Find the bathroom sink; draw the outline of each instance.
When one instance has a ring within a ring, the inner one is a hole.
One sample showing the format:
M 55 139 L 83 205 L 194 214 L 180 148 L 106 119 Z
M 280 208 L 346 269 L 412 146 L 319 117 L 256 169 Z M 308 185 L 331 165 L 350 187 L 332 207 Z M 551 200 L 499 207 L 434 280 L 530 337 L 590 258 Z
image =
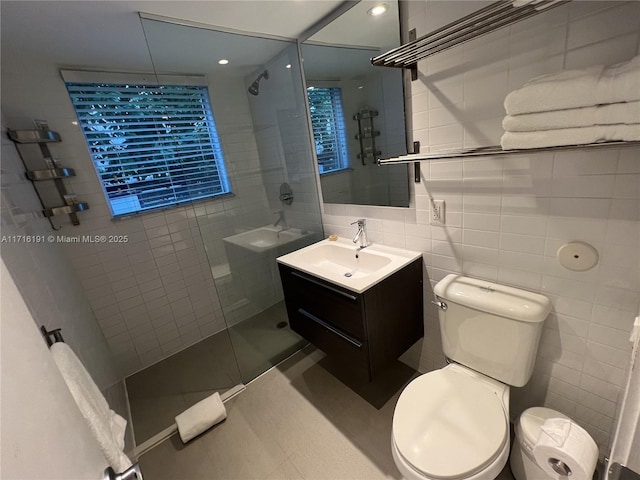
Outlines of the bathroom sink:
M 278 258 L 278 262 L 308 273 L 347 288 L 356 292 L 361 293 L 420 257 L 422 253 L 374 244 L 360 250 L 350 239 L 340 239 L 336 241 L 326 239 Z
M 304 231 L 297 228 L 292 228 L 284 229 L 276 227 L 265 226 L 223 238 L 223 241 L 251 250 L 258 253 L 286 245 L 309 236 L 309 232 Z

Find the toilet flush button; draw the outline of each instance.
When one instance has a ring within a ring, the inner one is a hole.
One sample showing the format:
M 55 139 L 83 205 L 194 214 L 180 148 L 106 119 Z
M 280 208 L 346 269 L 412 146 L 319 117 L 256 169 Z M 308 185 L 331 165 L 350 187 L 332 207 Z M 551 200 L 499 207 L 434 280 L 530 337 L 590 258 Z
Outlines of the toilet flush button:
M 585 271 L 591 269 L 598 263 L 599 257 L 597 250 L 592 246 L 586 243 L 578 241 L 574 241 L 565 244 L 560 247 L 557 252 L 557 256 L 561 265 L 570 270 L 575 271 Z

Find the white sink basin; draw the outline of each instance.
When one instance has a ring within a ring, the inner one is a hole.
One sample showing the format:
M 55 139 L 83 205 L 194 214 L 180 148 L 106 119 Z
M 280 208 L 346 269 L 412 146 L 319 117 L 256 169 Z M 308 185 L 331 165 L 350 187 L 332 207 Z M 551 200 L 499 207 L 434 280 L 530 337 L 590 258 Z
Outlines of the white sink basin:
M 332 241 L 327 239 L 288 254 L 277 258 L 278 262 L 311 274 L 359 293 L 361 293 L 420 257 L 422 253 L 374 244 L 360 250 L 351 240 L 343 239 Z
M 231 243 L 258 253 L 288 244 L 295 241 L 309 236 L 309 233 L 296 228 L 281 229 L 277 227 L 265 226 L 223 238 L 225 242 Z

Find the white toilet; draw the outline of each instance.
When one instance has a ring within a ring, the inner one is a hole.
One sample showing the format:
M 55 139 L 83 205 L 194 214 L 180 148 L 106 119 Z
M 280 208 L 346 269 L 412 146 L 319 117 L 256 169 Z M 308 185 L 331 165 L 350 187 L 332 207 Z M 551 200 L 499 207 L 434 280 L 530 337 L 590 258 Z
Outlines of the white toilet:
M 495 479 L 508 461 L 510 441 L 509 414 L 509 385 L 524 386 L 531 376 L 544 320 L 550 311 L 550 302 L 546 297 L 514 288 L 458 275 L 448 275 L 435 286 L 434 290 L 440 302 L 439 319 L 444 353 L 452 363 L 441 369 L 422 375 L 411 382 L 402 392 L 395 408 L 392 430 L 392 452 L 395 463 L 406 480 L 490 480 Z

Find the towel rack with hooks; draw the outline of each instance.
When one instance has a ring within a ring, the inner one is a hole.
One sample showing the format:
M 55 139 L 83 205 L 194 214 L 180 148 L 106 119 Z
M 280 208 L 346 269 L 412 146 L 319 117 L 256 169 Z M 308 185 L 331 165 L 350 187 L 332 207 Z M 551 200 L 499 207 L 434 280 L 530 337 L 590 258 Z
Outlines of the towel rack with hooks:
M 534 0 L 530 1 L 522 0 L 500 0 L 425 35 L 415 40 L 415 29 L 410 32 L 412 41 L 371 59 L 372 65 L 411 69 L 411 80 L 417 80 L 417 62 L 427 57 L 492 32 L 571 1 L 572 0 Z

